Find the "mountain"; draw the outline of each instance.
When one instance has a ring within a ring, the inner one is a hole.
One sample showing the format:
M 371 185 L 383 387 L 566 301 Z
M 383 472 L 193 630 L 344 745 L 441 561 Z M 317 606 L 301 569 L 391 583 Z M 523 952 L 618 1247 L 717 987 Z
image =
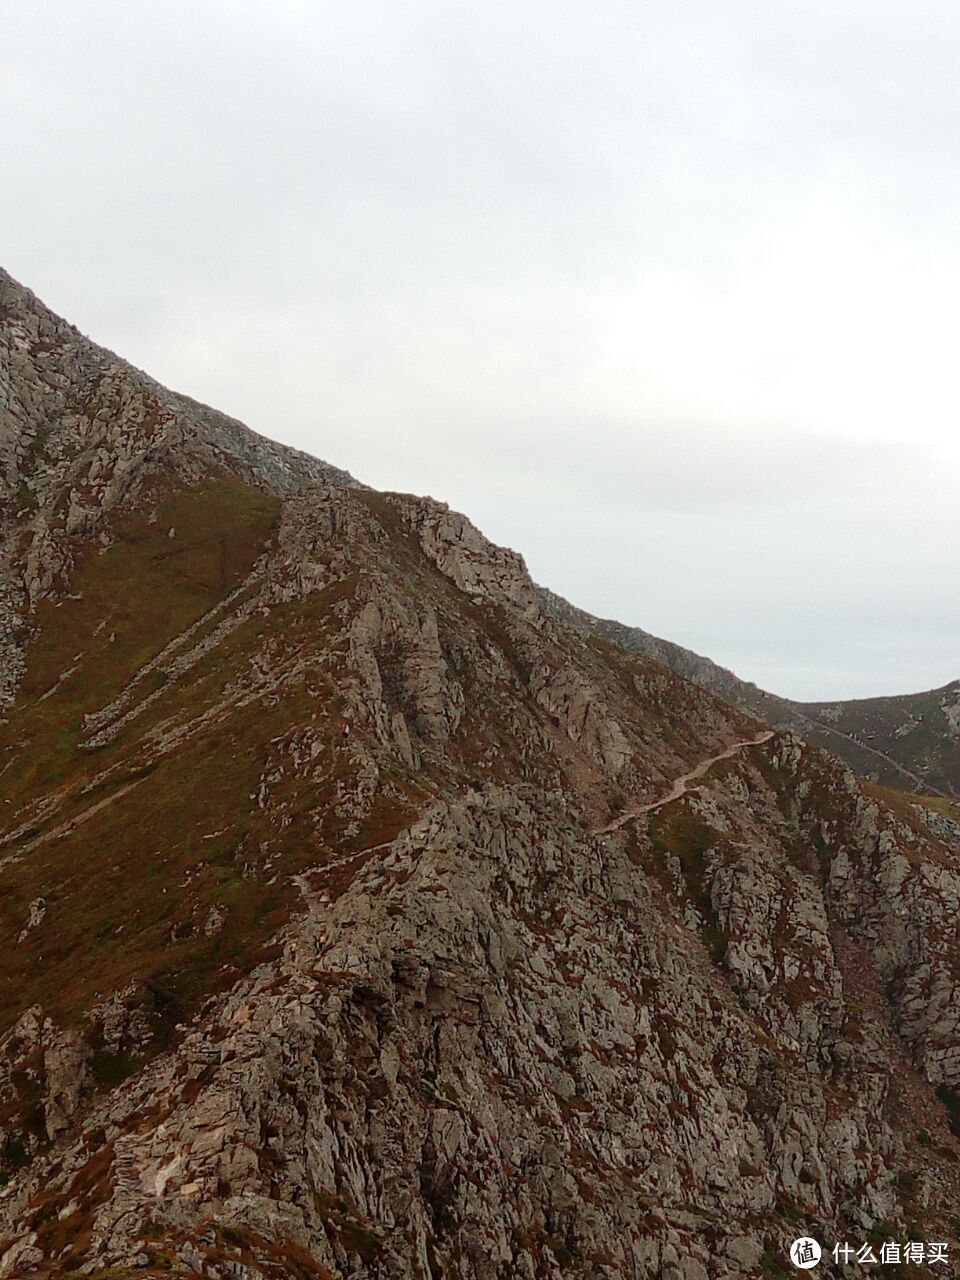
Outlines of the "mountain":
M 952 1260 L 934 1274 L 957 1274 L 960 1185 L 960 826 L 945 811 L 898 792 L 885 803 L 830 754 L 765 724 L 664 664 L 553 617 L 517 553 L 491 544 L 464 518 L 435 500 L 375 491 L 164 389 L 82 337 L 6 276 L 0 294 L 4 701 L 0 734 L 0 1277 L 173 1276 L 228 1280 L 717 1279 L 792 1274 L 786 1246 L 805 1233 L 825 1243 L 941 1242 Z
M 915 694 L 829 703 L 795 704 L 806 725 L 805 736 L 814 738 L 844 757 L 862 775 L 888 785 L 960 799 L 960 681 L 955 680 L 940 688 Z
M 32 609 L 70 570 L 74 549 L 99 534 L 112 513 L 146 495 L 169 477 L 185 486 L 217 472 L 280 495 L 312 482 L 350 483 L 348 474 L 249 431 L 236 421 L 174 393 L 87 340 L 0 269 L 3 377 L 0 387 L 0 665 L 0 705 L 10 697 L 23 673 L 20 637 L 24 603 Z
M 941 688 L 916 694 L 820 703 L 794 702 L 763 690 L 704 657 L 636 627 L 597 618 L 542 587 L 539 591 L 543 609 L 556 619 L 592 635 L 602 636 L 629 651 L 652 657 L 742 709 L 781 728 L 790 728 L 843 759 L 860 777 L 885 786 L 960 800 L 960 681 L 954 681 Z

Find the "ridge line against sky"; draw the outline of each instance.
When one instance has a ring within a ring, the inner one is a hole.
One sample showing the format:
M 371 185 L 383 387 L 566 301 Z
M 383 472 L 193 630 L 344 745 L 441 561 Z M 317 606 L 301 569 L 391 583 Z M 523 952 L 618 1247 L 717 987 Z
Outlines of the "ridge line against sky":
M 676 641 L 787 697 L 822 700 L 936 688 L 959 675 L 960 601 L 951 589 L 959 535 L 953 301 L 960 290 L 960 257 L 952 222 L 960 181 L 960 12 L 948 4 L 812 3 L 796 14 L 735 0 L 720 13 L 704 2 L 654 5 L 494 2 L 480 10 L 441 4 L 171 3 L 155 6 L 10 0 L 0 21 L 0 133 L 8 178 L 0 222 L 8 270 L 84 332 L 165 383 L 384 488 L 433 493 L 524 554 L 534 577 L 580 606 Z

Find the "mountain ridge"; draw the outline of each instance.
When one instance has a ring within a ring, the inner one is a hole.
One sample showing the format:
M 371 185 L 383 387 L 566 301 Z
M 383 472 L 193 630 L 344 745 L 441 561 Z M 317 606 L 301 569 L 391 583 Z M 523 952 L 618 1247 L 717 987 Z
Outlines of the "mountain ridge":
M 2 519 L 20 665 L 0 726 L 0 1278 L 171 1276 L 208 1280 L 716 1280 L 786 1274 L 792 1238 L 946 1241 L 956 1260 L 960 1167 L 960 823 L 915 797 L 874 795 L 839 761 L 788 731 L 777 731 L 658 661 L 552 617 L 518 553 L 495 545 L 443 502 L 360 487 L 324 462 L 318 479 L 212 445 L 194 411 L 145 390 L 136 377 L 56 338 L 56 324 L 0 310 L 0 429 L 32 500 Z
M 109 351 L 92 343 L 0 268 L 0 355 L 6 375 L 2 389 L 0 432 L 0 707 L 9 702 L 22 671 L 23 607 L 33 607 L 57 577 L 69 572 L 72 539 L 95 533 L 101 521 L 168 465 L 187 475 L 219 463 L 279 494 L 312 482 L 357 483 L 345 472 L 257 434 L 239 422 L 166 388 Z
M 575 606 L 543 586 L 540 590 L 545 609 L 554 616 L 589 633 L 612 639 L 628 651 L 645 653 L 746 711 L 782 728 L 789 728 L 839 756 L 862 777 L 886 785 L 949 798 L 960 798 L 960 679 L 919 693 L 816 702 L 791 700 L 769 692 L 703 656 L 628 624 L 599 618 Z
M 629 651 L 643 652 L 744 709 L 782 727 L 790 727 L 844 758 L 858 774 L 874 781 L 946 797 L 960 796 L 960 681 L 917 694 L 805 703 L 771 694 L 701 655 L 631 625 L 597 618 L 541 586 L 541 604 L 554 617 L 614 640 Z M 351 485 L 359 483 L 348 473 L 296 449 L 261 436 L 243 424 L 180 393 L 172 392 L 110 351 L 90 342 L 74 327 L 53 314 L 35 295 L 0 268 L 0 312 L 35 320 L 34 344 L 61 343 L 85 352 L 86 397 L 95 397 L 102 383 L 123 370 L 147 399 L 185 416 L 198 445 L 207 445 L 231 467 L 278 493 L 326 480 Z M 16 454 L 7 438 L 0 438 L 7 503 L 17 498 Z M 34 575 L 27 583 L 28 593 L 58 559 L 58 552 L 40 539 L 34 553 Z M 157 464 L 153 454 L 170 445 L 154 438 L 142 440 L 130 463 L 132 472 Z M 66 527 L 75 531 L 96 512 L 85 512 L 79 489 L 71 483 Z M 17 660 L 9 642 L 13 612 L 0 593 L 0 637 L 6 638 L 6 671 L 16 670 Z M 7 404 L 6 411 L 21 420 L 20 432 L 29 429 L 30 414 Z M 0 704 L 8 692 L 8 680 L 0 679 Z M 49 396 L 33 409 L 50 413 Z M 136 473 L 124 481 L 128 485 L 140 482 Z M 9 332 L 5 330 L 8 346 L 5 358 L 11 360 Z M 88 452 L 97 442 L 83 440 Z

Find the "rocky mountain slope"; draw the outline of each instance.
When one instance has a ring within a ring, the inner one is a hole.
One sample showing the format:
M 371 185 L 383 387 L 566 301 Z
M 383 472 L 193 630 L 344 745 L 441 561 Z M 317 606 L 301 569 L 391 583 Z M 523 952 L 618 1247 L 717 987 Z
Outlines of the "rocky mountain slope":
M 281 494 L 310 481 L 350 481 L 345 472 L 255 434 L 234 420 L 169 391 L 102 348 L 92 344 L 0 269 L 0 534 L 0 706 L 12 695 L 22 674 L 21 633 L 25 606 L 32 609 L 69 570 L 74 539 L 96 537 L 112 512 L 133 500 L 152 478 L 172 471 L 186 484 L 218 468 Z
M 782 728 L 790 728 L 844 760 L 860 777 L 890 787 L 960 800 L 960 681 L 955 680 L 941 688 L 916 694 L 823 703 L 800 703 L 771 694 L 704 657 L 640 629 L 614 621 L 599 619 L 544 588 L 538 588 L 544 610 L 556 619 L 617 643 L 628 651 L 652 657 L 746 711 Z
M 786 1243 L 807 1232 L 824 1241 L 943 1241 L 953 1260 L 932 1273 L 957 1275 L 960 1181 L 960 825 L 909 797 L 868 794 L 837 759 L 744 713 L 664 665 L 553 618 L 517 553 L 493 546 L 465 519 L 433 500 L 374 492 L 170 393 L 87 342 L 6 277 L 0 302 L 5 704 L 0 739 L 0 1277 L 169 1275 L 220 1280 L 729 1279 L 788 1273 Z

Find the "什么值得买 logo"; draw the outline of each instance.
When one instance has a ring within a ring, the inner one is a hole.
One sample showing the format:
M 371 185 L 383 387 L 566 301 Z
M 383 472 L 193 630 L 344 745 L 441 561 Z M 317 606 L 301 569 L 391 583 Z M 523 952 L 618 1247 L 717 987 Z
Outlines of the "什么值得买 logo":
M 799 1269 L 811 1269 L 819 1263 L 822 1251 L 817 1241 L 808 1237 L 802 1237 L 795 1240 L 790 1247 L 789 1254 L 792 1264 Z

